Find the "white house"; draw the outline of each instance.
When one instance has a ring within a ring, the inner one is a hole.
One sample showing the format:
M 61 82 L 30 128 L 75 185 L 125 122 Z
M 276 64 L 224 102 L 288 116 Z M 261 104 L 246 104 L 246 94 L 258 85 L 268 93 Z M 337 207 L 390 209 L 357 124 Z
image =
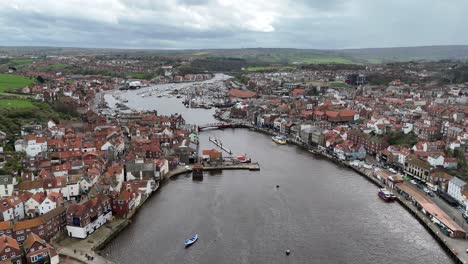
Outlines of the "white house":
M 160 178 L 163 178 L 169 171 L 169 163 L 167 159 L 160 159 L 155 161 L 156 165 L 156 176 Z
M 86 176 L 84 176 L 79 183 L 79 187 L 81 192 L 87 192 L 94 184 L 90 178 Z M 96 178 L 97 180 L 97 177 Z
M 66 191 L 63 192 L 64 198 L 68 200 L 76 200 L 77 197 L 80 196 L 81 191 L 80 190 L 80 182 L 68 182 L 66 186 Z
M 447 193 L 455 199 L 461 203 L 464 203 L 464 198 L 463 193 L 464 187 L 466 184 L 464 181 L 456 177 L 454 177 L 449 181 L 448 186 L 448 188 Z
M 411 153 L 409 149 L 402 149 L 399 153 L 398 158 L 398 162 L 403 165 L 404 165 L 406 161 L 406 157 Z
M 16 184 L 16 178 L 8 175 L 0 175 L 0 197 L 7 197 L 11 195 L 13 193 L 14 187 Z
M 15 142 L 15 150 L 16 152 L 20 152 L 25 151 L 27 156 L 30 157 L 34 157 L 39 153 L 47 151 L 47 142 L 46 138 L 42 137 L 37 137 L 33 135 L 29 135 L 24 138 L 25 139 L 20 139 Z
M 5 199 L 8 204 L 9 207 L 13 209 L 13 215 L 14 219 L 19 220 L 24 219 L 25 216 L 24 203 L 18 196 L 14 195 L 12 195 Z
M 39 207 L 43 201 L 44 199 L 44 195 L 41 193 L 36 193 L 25 202 L 25 211 L 26 215 L 30 217 L 34 217 L 39 216 Z
M 63 202 L 63 198 L 61 194 L 56 192 L 52 192 L 45 198 L 39 207 L 39 214 L 42 215 L 58 207 L 61 202 Z
M 112 216 L 112 211 L 110 203 L 109 198 L 104 195 L 99 195 L 92 199 L 80 204 L 70 204 L 67 209 L 67 227 L 66 225 L 67 232 L 70 237 L 85 238 L 91 234 L 107 222 Z M 100 215 L 95 213 L 100 212 Z M 96 215 L 92 217 L 91 215 Z
M 14 212 L 12 207 L 10 207 L 8 203 L 4 200 L 0 202 L 0 209 L 2 216 L 2 221 L 6 221 L 13 220 L 14 218 Z
M 402 128 L 403 133 L 406 134 L 411 133 L 409 132 L 413 131 L 413 129 L 414 125 L 410 123 L 405 123 Z
M 438 166 L 442 166 L 444 163 L 444 156 L 443 156 L 439 154 L 435 154 L 428 156 L 428 160 L 427 160 L 430 165 L 434 167 Z
M 449 147 L 451 150 L 455 150 L 456 148 L 460 148 L 461 146 L 461 142 L 457 140 L 455 141 L 450 142 Z
M 50 120 L 49 120 L 47 124 L 48 128 L 50 129 L 56 127 L 56 123 L 54 121 Z

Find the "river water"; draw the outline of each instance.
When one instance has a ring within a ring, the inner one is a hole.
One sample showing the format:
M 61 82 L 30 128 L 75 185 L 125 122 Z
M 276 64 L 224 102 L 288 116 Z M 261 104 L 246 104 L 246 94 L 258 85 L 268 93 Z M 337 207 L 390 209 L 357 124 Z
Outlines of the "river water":
M 212 130 L 201 133 L 201 149 L 213 148 L 207 137 L 217 137 L 236 154 L 245 153 L 261 164 L 261 170 L 256 172 L 240 171 L 227 171 L 211 174 L 206 173 L 203 182 L 193 182 L 190 175 L 181 175 L 170 180 L 147 201 L 133 219 L 133 223 L 102 251 L 109 258 L 118 263 L 254 263 L 262 264 L 285 263 L 350 263 L 354 264 L 369 263 L 453 263 L 422 225 L 397 203 L 386 203 L 378 198 L 376 187 L 354 172 L 292 146 L 279 146 L 272 142 L 270 137 L 243 129 L 221 131 Z M 188 121 L 202 123 L 212 122 L 212 110 L 198 110 L 197 114 L 191 115 Z M 168 109 L 161 109 L 162 103 L 153 106 L 161 112 L 185 110 L 179 101 L 174 101 Z M 197 232 L 201 239 L 191 247 L 184 250 L 183 241 Z M 129 104 L 144 105 L 137 97 L 133 103 L 129 96 Z M 291 249 L 291 255 L 285 256 L 285 249 Z

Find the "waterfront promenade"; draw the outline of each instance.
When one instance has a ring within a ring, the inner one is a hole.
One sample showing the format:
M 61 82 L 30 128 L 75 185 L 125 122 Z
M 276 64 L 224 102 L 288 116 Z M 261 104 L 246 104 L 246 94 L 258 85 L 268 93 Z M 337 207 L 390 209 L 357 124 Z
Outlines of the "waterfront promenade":
M 95 252 L 103 247 L 113 238 L 121 232 L 130 222 L 130 221 L 126 219 L 117 218 L 104 225 L 86 238 L 82 239 L 67 237 L 64 238 L 58 242 L 53 243 L 62 259 L 67 263 L 67 259 L 71 259 L 71 262 L 91 263 L 106 264 L 112 264 L 113 262 L 98 254 Z M 86 255 L 94 257 L 94 260 L 88 260 Z

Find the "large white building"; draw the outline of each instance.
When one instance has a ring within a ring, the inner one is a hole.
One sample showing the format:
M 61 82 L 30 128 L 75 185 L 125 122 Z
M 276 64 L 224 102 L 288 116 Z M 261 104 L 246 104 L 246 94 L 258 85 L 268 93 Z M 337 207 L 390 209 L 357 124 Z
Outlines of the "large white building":
M 466 184 L 464 181 L 456 177 L 454 177 L 449 181 L 448 186 L 448 188 L 447 193 L 455 199 L 461 203 L 464 204 L 465 199 L 463 195 L 464 187 Z

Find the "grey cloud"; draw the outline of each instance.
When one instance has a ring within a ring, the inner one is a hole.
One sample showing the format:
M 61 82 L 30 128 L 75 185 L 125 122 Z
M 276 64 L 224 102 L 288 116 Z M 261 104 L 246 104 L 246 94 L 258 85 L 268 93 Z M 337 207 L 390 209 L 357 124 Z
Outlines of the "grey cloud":
M 468 10 L 468 2 L 461 0 L 454 0 L 449 2 L 416 0 L 410 1 L 401 0 L 389 1 L 367 0 L 300 0 L 296 1 L 288 0 L 253 1 L 239 0 L 145 0 L 138 1 L 121 0 L 103 0 L 109 2 L 107 10 L 95 9 L 88 13 L 86 9 L 74 11 L 72 6 L 65 4 L 52 10 L 45 8 L 29 9 L 25 6 L 20 6 L 16 9 L 4 3 L 0 3 L 0 35 L 9 37 L 0 37 L 0 45 L 32 45 L 139 48 L 217 48 L 276 47 L 309 48 L 324 48 L 329 49 L 346 48 L 455 44 L 468 44 L 468 33 L 464 25 L 468 24 L 468 18 L 464 14 L 464 10 Z M 91 1 L 83 1 L 89 7 Z

